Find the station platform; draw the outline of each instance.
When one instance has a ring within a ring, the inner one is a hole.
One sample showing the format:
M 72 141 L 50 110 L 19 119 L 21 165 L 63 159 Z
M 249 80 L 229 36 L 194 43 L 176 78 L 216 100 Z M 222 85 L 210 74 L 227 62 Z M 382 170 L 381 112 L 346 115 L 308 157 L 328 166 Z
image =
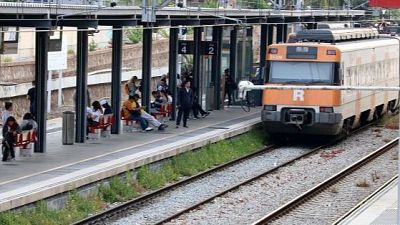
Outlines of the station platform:
M 368 200 L 356 207 L 357 209 L 347 216 L 340 222 L 334 224 L 343 225 L 395 225 L 400 224 L 398 220 L 397 214 L 398 210 L 398 178 L 388 182 L 383 189 L 378 192 L 371 195 Z
M 0 211 L 6 210 L 18 207 L 86 185 L 124 172 L 128 170 L 172 156 L 198 147 L 243 133 L 252 129 L 260 124 L 260 107 L 252 109 L 249 113 L 245 112 L 239 107 L 234 106 L 213 112 L 206 118 L 188 121 L 189 128 L 175 128 L 174 121 L 165 121 L 170 126 L 164 131 L 160 131 L 124 133 L 119 135 L 112 135 L 110 139 L 88 140 L 86 144 L 63 145 L 61 139 L 62 132 L 55 128 L 47 133 L 47 153 L 36 153 L 31 157 L 19 157 L 16 151 L 17 158 L 15 161 L 0 163 L 1 174 L 0 179 Z

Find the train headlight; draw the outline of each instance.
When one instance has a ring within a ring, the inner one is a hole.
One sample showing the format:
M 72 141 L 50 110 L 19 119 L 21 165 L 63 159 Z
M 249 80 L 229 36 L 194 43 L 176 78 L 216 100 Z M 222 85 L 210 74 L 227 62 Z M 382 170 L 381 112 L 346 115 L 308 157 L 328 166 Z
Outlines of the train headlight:
M 334 111 L 333 107 L 320 107 L 320 112 L 323 113 L 333 113 Z
M 264 110 L 269 111 L 276 111 L 277 110 L 277 106 L 275 105 L 264 105 Z

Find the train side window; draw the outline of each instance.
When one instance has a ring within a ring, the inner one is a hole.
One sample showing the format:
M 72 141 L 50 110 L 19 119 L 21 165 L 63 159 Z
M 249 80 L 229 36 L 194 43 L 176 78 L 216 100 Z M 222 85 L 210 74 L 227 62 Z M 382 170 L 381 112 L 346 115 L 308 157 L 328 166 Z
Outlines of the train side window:
M 340 68 L 340 63 L 335 63 L 334 66 L 334 84 L 337 85 L 341 85 L 339 84 L 343 83 L 343 79 Z

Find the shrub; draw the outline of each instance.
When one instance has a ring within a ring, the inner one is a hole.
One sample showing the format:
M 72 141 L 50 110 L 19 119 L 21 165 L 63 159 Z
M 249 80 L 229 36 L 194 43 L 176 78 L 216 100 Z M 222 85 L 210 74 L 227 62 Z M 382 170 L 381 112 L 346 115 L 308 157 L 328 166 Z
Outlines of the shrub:
M 142 42 L 143 34 L 143 30 L 139 29 L 135 29 L 132 28 L 125 30 L 125 33 L 128 39 L 132 44 L 136 44 L 140 42 Z

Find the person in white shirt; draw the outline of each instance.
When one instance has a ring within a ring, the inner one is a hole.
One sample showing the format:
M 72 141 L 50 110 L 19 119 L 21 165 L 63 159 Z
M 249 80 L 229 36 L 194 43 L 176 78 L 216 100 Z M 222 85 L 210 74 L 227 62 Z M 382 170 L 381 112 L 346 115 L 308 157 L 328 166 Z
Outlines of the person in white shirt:
M 93 109 L 88 107 L 86 111 L 87 115 L 87 131 L 89 134 L 89 127 L 92 126 L 97 126 L 99 123 L 100 118 L 103 114 L 103 110 L 101 106 L 99 101 L 94 101 L 92 104 Z
M 4 125 L 8 118 L 8 117 L 12 116 L 13 105 L 12 102 L 5 102 L 5 110 L 2 111 L 1 116 L 2 124 Z

